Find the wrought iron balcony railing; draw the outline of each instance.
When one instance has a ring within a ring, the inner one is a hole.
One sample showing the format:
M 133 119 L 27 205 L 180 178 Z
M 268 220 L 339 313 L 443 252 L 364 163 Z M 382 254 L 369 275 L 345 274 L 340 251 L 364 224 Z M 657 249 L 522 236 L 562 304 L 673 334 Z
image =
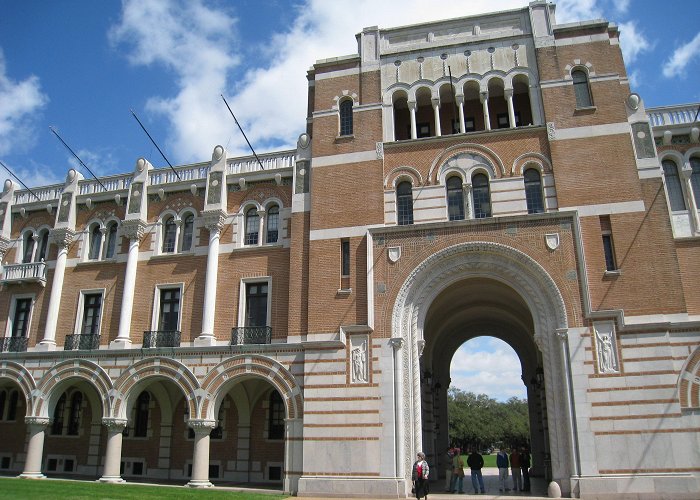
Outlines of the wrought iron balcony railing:
M 269 326 L 264 326 L 262 327 L 236 327 L 232 329 L 231 345 L 254 344 L 271 344 L 271 338 L 272 328 Z
M 64 350 L 95 350 L 99 349 L 100 339 L 100 335 L 96 334 L 76 334 L 74 335 L 66 335 Z
M 28 339 L 24 337 L 6 337 L 0 339 L 0 352 L 23 352 L 27 350 L 28 343 Z
M 0 283 L 5 284 L 18 284 L 32 282 L 37 282 L 43 285 L 46 283 L 47 267 L 44 262 L 31 262 L 33 263 L 10 264 L 3 265 L 2 274 L 0 279 Z
M 171 347 L 180 347 L 181 333 L 180 331 L 145 331 L 143 339 L 143 347 L 146 348 Z

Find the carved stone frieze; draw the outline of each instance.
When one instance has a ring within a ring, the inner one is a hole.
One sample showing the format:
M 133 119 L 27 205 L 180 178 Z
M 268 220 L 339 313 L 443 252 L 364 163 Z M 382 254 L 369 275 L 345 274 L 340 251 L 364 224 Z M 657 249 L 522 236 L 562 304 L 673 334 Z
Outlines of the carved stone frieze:
M 73 241 L 75 237 L 76 233 L 69 229 L 53 229 L 50 233 L 50 240 L 58 246 L 63 248 L 67 248 Z
M 208 433 L 216 427 L 217 422 L 213 420 L 199 419 L 188 419 L 187 424 L 194 430 L 195 434 L 199 434 Z
M 24 420 L 27 425 L 32 426 L 42 427 L 46 427 L 50 424 L 50 420 L 48 417 L 34 416 L 26 416 Z
M 227 215 L 223 210 L 214 210 L 202 212 L 204 222 L 204 226 L 210 231 L 215 230 L 221 231 L 223 229 L 224 225 Z
M 123 431 L 127 425 L 127 419 L 121 419 L 108 417 L 102 418 L 102 424 L 107 427 L 109 431 L 118 432 Z
M 140 240 L 144 236 L 145 232 L 146 226 L 144 222 L 140 220 L 126 220 L 121 223 L 120 230 L 122 235 L 127 238 L 131 240 L 137 239 Z

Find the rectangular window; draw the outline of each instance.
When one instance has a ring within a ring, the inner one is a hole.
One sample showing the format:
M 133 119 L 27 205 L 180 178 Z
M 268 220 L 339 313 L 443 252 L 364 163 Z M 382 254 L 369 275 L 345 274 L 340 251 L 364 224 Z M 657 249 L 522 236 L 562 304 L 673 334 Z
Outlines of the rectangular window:
M 82 327 L 80 333 L 84 335 L 94 335 L 99 334 L 102 300 L 102 293 L 90 293 L 83 295 L 83 308 Z
M 267 282 L 261 282 L 257 283 L 246 283 L 245 327 L 258 327 L 267 326 L 268 285 Z
M 602 237 L 603 247 L 606 266 L 606 271 L 617 271 L 618 269 L 616 261 L 612 233 L 611 221 L 609 216 L 600 216 L 601 233 Z
M 346 277 L 350 275 L 350 243 L 348 239 L 342 239 L 341 242 L 341 276 Z
M 158 331 L 179 331 L 180 295 L 180 288 L 164 288 L 160 290 L 160 303 L 158 325 Z
M 497 128 L 501 129 L 504 128 L 508 128 L 510 127 L 508 115 L 507 113 L 501 113 L 497 115 Z
M 30 317 L 32 298 L 18 298 L 15 302 L 15 309 L 13 317 L 12 329 L 11 336 L 17 338 L 27 338 L 28 334 L 29 322 Z

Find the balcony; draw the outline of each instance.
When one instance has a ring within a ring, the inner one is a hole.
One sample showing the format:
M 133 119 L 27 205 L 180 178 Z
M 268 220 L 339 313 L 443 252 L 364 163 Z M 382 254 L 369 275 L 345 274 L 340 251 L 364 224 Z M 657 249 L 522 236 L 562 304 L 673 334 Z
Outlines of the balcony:
M 232 328 L 231 345 L 256 344 L 271 344 L 271 337 L 272 329 L 269 325 L 262 327 L 238 327 Z
M 44 287 L 46 283 L 47 267 L 44 262 L 31 262 L 33 263 L 9 264 L 3 266 L 2 273 L 0 280 L 0 284 L 12 284 L 35 283 L 39 283 Z
M 652 126 L 685 125 L 689 125 L 695 122 L 695 118 L 698 110 L 698 103 L 687 105 L 678 105 L 648 108 L 647 110 Z
M 0 339 L 0 352 L 26 352 L 28 344 L 28 339 L 24 337 L 6 337 Z
M 65 341 L 64 350 L 95 350 L 99 349 L 100 341 L 100 335 L 94 334 L 76 334 L 74 335 L 67 335 Z
M 143 348 L 180 347 L 181 332 L 179 331 L 144 331 L 143 344 Z

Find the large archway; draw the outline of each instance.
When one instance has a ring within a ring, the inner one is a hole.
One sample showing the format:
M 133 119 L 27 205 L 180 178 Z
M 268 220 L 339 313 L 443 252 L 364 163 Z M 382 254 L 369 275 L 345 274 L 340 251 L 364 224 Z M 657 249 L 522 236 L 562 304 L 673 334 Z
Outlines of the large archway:
M 535 260 L 520 251 L 502 244 L 483 242 L 457 244 L 435 253 L 419 264 L 407 277 L 397 295 L 392 314 L 392 335 L 401 349 L 398 374 L 404 381 L 397 389 L 397 429 L 396 450 L 401 462 L 401 475 L 408 477 L 410 473 L 410 459 L 418 449 L 425 448 L 422 408 L 423 404 L 421 376 L 424 366 L 437 366 L 447 357 L 446 368 L 455 349 L 471 335 L 489 335 L 503 338 L 520 353 L 526 377 L 535 374 L 538 366 L 542 367 L 544 387 L 543 406 L 550 424 L 543 436 L 551 453 L 551 475 L 568 493 L 576 455 L 570 407 L 570 376 L 563 354 L 567 317 L 562 296 L 553 280 Z M 444 345 L 451 334 L 465 324 L 471 328 L 461 338 L 453 340 L 450 348 Z M 449 300 L 465 294 L 458 308 L 452 307 Z M 544 447 L 539 456 L 544 460 Z

